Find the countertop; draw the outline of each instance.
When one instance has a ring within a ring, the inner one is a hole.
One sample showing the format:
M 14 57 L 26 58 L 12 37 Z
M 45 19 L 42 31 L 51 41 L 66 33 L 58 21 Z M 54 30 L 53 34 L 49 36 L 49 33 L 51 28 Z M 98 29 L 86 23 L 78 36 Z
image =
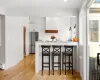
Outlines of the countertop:
M 78 46 L 78 42 L 73 42 L 61 41 L 36 41 L 36 45 L 67 45 Z

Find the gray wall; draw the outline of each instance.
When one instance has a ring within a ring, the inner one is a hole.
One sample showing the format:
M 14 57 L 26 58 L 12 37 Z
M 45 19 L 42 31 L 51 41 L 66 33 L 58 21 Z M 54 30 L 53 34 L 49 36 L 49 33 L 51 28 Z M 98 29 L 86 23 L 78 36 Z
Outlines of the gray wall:
M 1 29 L 1 32 L 0 37 L 1 35 L 1 40 L 0 53 L 0 64 L 4 64 L 5 62 L 5 16 L 3 14 L 1 17 L 0 15 L 1 19 L 1 27 L 0 25 Z

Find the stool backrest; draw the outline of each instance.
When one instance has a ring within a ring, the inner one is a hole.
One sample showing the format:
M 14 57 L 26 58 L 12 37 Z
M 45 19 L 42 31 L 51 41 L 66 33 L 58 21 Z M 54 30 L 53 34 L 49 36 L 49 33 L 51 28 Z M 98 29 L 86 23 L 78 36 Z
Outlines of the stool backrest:
M 52 45 L 54 46 L 52 46 L 53 48 L 53 53 L 61 53 L 61 46 Z
M 69 53 L 72 54 L 73 52 L 73 46 L 69 46 L 65 45 L 64 48 L 65 46 L 65 53 Z
M 50 46 L 48 45 L 41 45 L 42 49 L 42 53 L 50 53 Z

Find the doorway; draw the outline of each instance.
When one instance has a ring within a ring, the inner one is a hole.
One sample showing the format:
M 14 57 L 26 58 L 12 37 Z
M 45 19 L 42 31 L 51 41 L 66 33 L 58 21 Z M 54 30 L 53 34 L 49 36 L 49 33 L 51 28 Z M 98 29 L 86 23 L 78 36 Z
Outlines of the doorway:
M 26 55 L 26 27 L 24 25 L 23 30 L 24 34 L 23 36 L 24 38 L 23 37 L 24 41 L 24 58 Z
M 86 34 L 87 38 L 87 48 L 86 46 L 87 52 L 87 56 L 86 54 L 87 58 L 87 80 L 100 80 L 100 76 L 99 78 L 100 74 L 100 71 L 98 69 L 98 63 L 97 58 L 99 52 L 100 54 L 100 6 L 98 6 L 98 3 L 100 5 L 100 1 L 98 0 L 99 1 L 93 0 L 91 0 L 90 4 L 88 5 L 87 12 L 87 36 Z

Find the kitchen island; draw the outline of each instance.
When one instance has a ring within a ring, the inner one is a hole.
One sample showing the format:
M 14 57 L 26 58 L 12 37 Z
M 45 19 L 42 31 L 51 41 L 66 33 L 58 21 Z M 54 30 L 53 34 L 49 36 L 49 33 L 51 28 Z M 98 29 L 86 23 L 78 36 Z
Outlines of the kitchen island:
M 34 44 L 36 45 L 35 50 L 36 55 L 35 56 L 35 69 L 36 73 L 37 73 L 42 70 L 42 63 L 41 65 L 42 61 L 42 52 L 41 45 L 52 45 L 50 46 L 55 45 L 61 45 L 62 47 L 62 53 L 64 50 L 64 46 L 63 48 L 64 45 L 73 46 L 74 47 L 73 50 L 74 48 L 73 55 L 73 61 L 74 69 L 77 70 L 78 70 L 78 42 L 60 42 L 62 41 L 56 42 L 50 42 L 42 41 L 38 41 Z M 44 61 L 48 61 L 47 57 L 46 59 L 45 57 Z M 52 52 L 52 49 L 51 50 Z

